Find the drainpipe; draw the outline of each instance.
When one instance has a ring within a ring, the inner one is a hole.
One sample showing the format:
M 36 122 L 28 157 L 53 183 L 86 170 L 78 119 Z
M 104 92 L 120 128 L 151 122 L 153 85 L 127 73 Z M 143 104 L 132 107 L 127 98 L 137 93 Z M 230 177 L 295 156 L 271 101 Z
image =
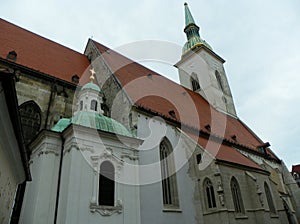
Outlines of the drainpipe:
M 53 85 L 52 83 L 51 90 L 49 101 L 47 110 L 46 119 L 44 127 L 44 129 L 47 129 L 48 121 L 48 116 L 49 118 L 51 104 L 53 100 L 53 96 L 56 89 L 55 86 L 56 86 L 55 81 Z
M 62 171 L 63 157 L 64 147 L 65 139 L 62 135 L 62 132 L 61 134 L 61 139 L 62 143 L 61 148 L 60 161 L 59 165 L 58 182 L 57 187 L 56 200 L 55 207 L 54 220 L 54 224 L 58 223 L 57 222 L 58 209 L 59 201 L 60 191 L 61 177 Z

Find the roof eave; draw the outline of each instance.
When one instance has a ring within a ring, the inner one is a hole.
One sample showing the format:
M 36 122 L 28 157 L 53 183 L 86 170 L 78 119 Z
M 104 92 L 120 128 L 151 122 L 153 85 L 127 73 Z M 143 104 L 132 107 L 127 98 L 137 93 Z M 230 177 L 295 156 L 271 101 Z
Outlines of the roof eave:
M 195 54 L 200 51 L 203 50 L 207 51 L 207 52 L 220 61 L 222 62 L 220 63 L 224 63 L 226 62 L 223 58 L 218 55 L 213 51 L 203 44 L 199 44 L 196 48 L 190 50 L 186 53 L 182 55 L 182 57 L 179 62 L 177 62 L 174 66 L 177 68 L 179 68 L 179 66 Z

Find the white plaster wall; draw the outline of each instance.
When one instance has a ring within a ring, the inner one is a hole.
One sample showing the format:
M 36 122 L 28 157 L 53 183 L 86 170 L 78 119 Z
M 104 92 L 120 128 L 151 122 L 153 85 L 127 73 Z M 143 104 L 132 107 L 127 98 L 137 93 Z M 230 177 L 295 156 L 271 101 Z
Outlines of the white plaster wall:
M 140 172 L 139 176 L 142 183 L 140 187 L 141 213 L 141 223 L 145 224 L 156 223 L 160 224 L 169 223 L 196 223 L 196 218 L 193 195 L 195 190 L 194 188 L 195 184 L 188 175 L 189 170 L 188 158 L 188 154 L 186 153 L 185 146 L 180 139 L 180 135 L 176 128 L 167 124 L 161 120 L 154 120 L 147 116 L 140 114 L 138 116 L 138 128 L 137 132 L 138 138 L 144 139 L 144 142 L 140 149 L 140 158 L 139 162 L 140 166 Z M 176 174 L 179 200 L 179 209 L 171 211 L 164 211 L 163 204 L 162 187 L 160 179 L 161 173 L 159 162 L 159 143 L 163 137 L 167 137 L 173 147 L 173 151 L 175 151 L 175 165 L 178 169 Z M 185 164 L 181 162 L 185 160 Z
M 32 181 L 27 183 L 26 187 L 22 209 L 20 219 L 20 223 L 24 224 L 41 223 L 45 223 L 53 224 L 54 220 L 54 215 L 56 198 L 59 164 L 59 158 L 61 147 L 61 142 L 59 136 L 47 136 L 45 132 L 44 132 L 37 141 L 41 140 L 35 147 L 34 151 L 32 153 L 30 163 L 30 168 L 32 176 Z
M 16 190 L 18 185 L 25 180 L 25 176 L 24 169 L 22 163 L 19 149 L 18 145 L 11 122 L 8 111 L 3 89 L 0 82 L 0 127 L 1 125 L 0 134 L 0 223 L 8 223 L 10 218 L 14 201 L 15 195 Z
M 130 148 L 131 143 L 124 145 L 115 137 L 109 134 L 99 135 L 97 131 L 89 130 L 85 128 L 85 130 L 76 130 L 76 133 L 71 132 L 66 134 L 65 139 L 65 147 L 61 182 L 61 186 L 59 206 L 58 223 L 65 224 L 97 223 L 118 224 L 140 224 L 139 199 L 139 190 L 137 186 L 123 183 L 125 177 L 131 178 L 133 182 L 136 182 L 137 172 L 127 165 L 130 163 L 137 163 L 137 161 L 132 161 L 125 156 L 135 157 L 133 152 Z M 95 198 L 95 203 L 98 204 L 98 191 L 99 173 L 100 164 L 106 160 L 111 161 L 115 168 L 115 205 L 120 201 L 123 207 L 121 211 L 106 216 L 99 213 L 97 209 L 94 211 L 89 208 L 93 203 L 93 198 Z M 108 151 L 113 156 L 103 154 Z M 94 161 L 91 157 L 96 158 Z
M 203 96 L 210 104 L 216 108 L 236 116 L 236 114 L 231 92 L 223 65 L 223 63 L 204 50 L 199 50 L 198 52 L 191 55 L 188 59 L 181 62 L 179 66 L 179 70 L 180 84 L 192 90 L 190 79 L 191 74 L 194 72 L 197 74 L 201 90 L 199 94 Z M 215 74 L 216 69 L 219 73 L 222 78 L 222 83 L 224 88 L 224 92 L 220 90 Z M 226 102 L 223 100 L 226 99 Z

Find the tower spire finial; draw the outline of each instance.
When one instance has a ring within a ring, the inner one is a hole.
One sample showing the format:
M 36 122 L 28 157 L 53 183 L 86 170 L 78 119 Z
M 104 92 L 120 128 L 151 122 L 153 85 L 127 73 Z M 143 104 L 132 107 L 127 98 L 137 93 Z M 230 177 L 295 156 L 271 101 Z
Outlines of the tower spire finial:
M 187 3 L 185 1 L 184 5 L 185 11 L 185 25 L 184 32 L 185 32 L 187 37 L 187 41 L 185 44 L 183 48 L 182 55 L 183 55 L 201 45 L 203 45 L 210 49 L 212 49 L 207 42 L 206 42 L 200 37 L 199 30 L 200 29 L 196 24 L 192 15 L 190 11 Z
M 195 22 L 189 9 L 188 6 L 187 2 L 184 3 L 185 11 L 185 25 L 188 26 L 190 24 L 195 24 Z

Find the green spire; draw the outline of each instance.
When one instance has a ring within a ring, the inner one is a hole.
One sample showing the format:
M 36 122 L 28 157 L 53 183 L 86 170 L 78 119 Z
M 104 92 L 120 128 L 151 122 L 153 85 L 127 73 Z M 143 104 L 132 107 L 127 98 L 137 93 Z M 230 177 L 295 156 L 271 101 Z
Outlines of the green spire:
M 195 24 L 195 22 L 188 7 L 188 5 L 185 1 L 184 5 L 185 7 L 185 25 L 188 26 L 190 24 Z
M 188 3 L 184 3 L 185 11 L 185 25 L 184 32 L 185 32 L 187 37 L 187 41 L 184 46 L 182 50 L 182 55 L 183 55 L 201 45 L 203 45 L 212 50 L 211 46 L 205 41 L 206 40 L 201 39 L 199 32 L 199 28 L 196 24 L 188 7 Z

